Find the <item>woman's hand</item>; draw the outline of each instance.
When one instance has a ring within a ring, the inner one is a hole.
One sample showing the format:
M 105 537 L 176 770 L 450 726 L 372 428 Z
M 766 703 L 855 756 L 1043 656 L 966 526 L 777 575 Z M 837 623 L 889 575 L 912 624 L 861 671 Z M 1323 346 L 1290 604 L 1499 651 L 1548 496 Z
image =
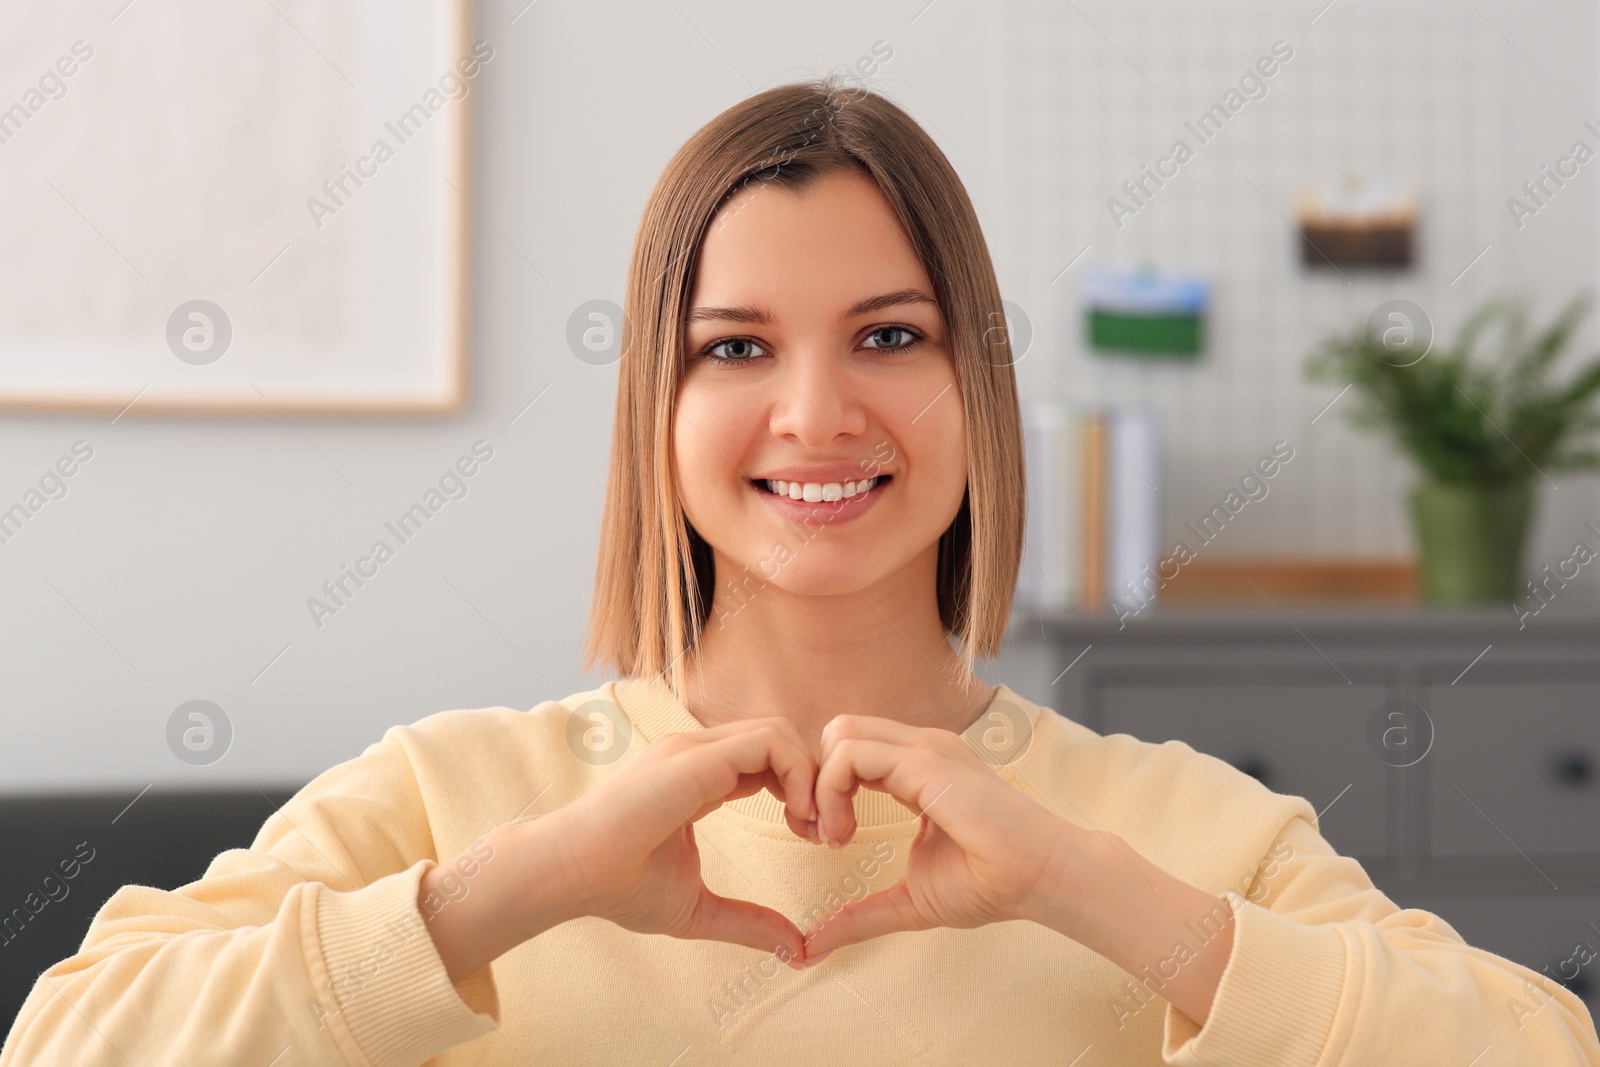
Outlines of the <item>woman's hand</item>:
M 496 827 L 467 853 L 431 868 L 420 881 L 419 896 L 436 947 L 452 981 L 460 981 L 526 940 L 573 918 L 594 914 L 636 932 L 725 941 L 770 952 L 797 969 L 804 952 L 803 934 L 787 918 L 770 908 L 713 894 L 702 881 L 693 823 L 728 801 L 766 789 L 785 802 L 786 821 L 798 836 L 817 841 L 813 792 L 816 764 L 792 723 L 779 717 L 735 722 L 705 730 L 662 736 L 608 781 L 568 805 L 538 819 Z
M 808 966 L 833 949 L 893 932 L 937 927 L 968 928 L 1011 919 L 1039 919 L 1047 906 L 1054 918 L 1071 892 L 1062 874 L 1072 868 L 1068 855 L 1076 827 L 1005 783 L 960 735 L 944 729 L 915 727 L 878 717 L 838 716 L 824 728 L 816 791 L 820 838 L 846 844 L 856 831 L 852 798 L 861 785 L 887 792 L 921 816 L 921 826 L 912 846 L 902 882 L 849 904 L 811 933 L 805 945 Z
M 795 967 L 804 953 L 803 935 L 792 922 L 771 908 L 714 894 L 703 884 L 693 824 L 728 801 L 766 789 L 785 802 L 785 819 L 797 836 L 816 841 L 813 793 L 816 766 L 793 723 L 779 717 L 729 723 L 705 730 L 662 736 L 608 782 L 541 821 L 561 826 L 555 840 L 566 876 L 580 894 L 578 913 L 603 917 L 631 931 L 724 941 L 772 952 Z
M 805 966 L 815 964 L 834 949 L 890 933 L 939 927 L 968 928 L 1011 919 L 1029 919 L 1067 936 L 1135 975 L 1170 964 L 1174 943 L 1191 940 L 1196 924 L 1211 923 L 1222 932 L 1191 954 L 1191 961 L 1162 985 L 1162 997 L 1203 1027 L 1232 950 L 1233 928 L 1229 903 L 1179 880 L 1135 851 L 1118 834 L 1083 828 L 1045 808 L 1002 780 L 959 734 L 872 717 L 839 716 L 824 727 L 816 793 L 821 837 L 844 843 L 856 832 L 851 798 L 861 785 L 887 792 L 922 817 L 901 883 L 847 904 L 812 933 L 805 943 Z

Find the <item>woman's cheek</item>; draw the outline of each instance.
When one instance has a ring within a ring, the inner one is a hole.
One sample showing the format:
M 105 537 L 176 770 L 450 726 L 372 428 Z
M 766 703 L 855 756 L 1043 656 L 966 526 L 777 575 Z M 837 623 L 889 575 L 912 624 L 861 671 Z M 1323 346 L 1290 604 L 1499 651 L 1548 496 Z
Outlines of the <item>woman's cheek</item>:
M 922 430 L 909 450 L 909 466 L 919 469 L 925 480 L 931 473 L 944 489 L 940 495 L 947 498 L 953 495 L 955 506 L 959 504 L 967 482 L 966 431 L 964 413 L 952 389 L 934 406 L 941 409 L 939 419 L 919 419 L 913 429 Z M 931 424 L 924 429 L 924 422 Z
M 709 474 L 702 451 L 702 443 L 691 439 L 696 436 L 691 429 L 686 435 L 683 430 L 688 424 L 680 419 L 679 430 L 675 433 L 673 475 L 678 498 L 690 523 L 705 535 L 707 525 L 715 522 L 715 510 L 707 506 L 707 494 Z

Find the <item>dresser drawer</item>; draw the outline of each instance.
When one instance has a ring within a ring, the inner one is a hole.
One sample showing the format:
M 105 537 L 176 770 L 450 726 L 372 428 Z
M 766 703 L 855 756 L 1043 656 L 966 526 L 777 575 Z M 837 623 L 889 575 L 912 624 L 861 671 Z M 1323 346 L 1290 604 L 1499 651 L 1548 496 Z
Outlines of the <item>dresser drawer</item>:
M 1435 726 L 1434 748 L 1427 757 L 1430 818 L 1430 851 L 1437 856 L 1492 856 L 1600 854 L 1600 681 L 1526 681 L 1432 686 L 1426 704 Z
M 1446 921 L 1467 943 L 1518 963 L 1572 990 L 1585 1000 L 1592 1012 L 1600 1003 L 1600 896 L 1589 894 L 1544 893 L 1526 896 L 1431 896 L 1426 893 L 1408 893 L 1403 890 L 1386 894 L 1402 908 L 1416 908 L 1432 912 Z M 1535 998 L 1523 997 L 1526 1005 L 1539 1006 Z
M 1191 684 L 1108 684 L 1100 691 L 1102 733 L 1126 733 L 1151 743 L 1177 739 L 1253 775 L 1275 792 L 1305 797 L 1316 811 L 1327 810 L 1318 829 L 1341 854 L 1362 858 L 1379 858 L 1387 853 L 1387 766 L 1366 746 L 1367 719 L 1387 698 L 1380 685 L 1344 685 L 1198 682 Z

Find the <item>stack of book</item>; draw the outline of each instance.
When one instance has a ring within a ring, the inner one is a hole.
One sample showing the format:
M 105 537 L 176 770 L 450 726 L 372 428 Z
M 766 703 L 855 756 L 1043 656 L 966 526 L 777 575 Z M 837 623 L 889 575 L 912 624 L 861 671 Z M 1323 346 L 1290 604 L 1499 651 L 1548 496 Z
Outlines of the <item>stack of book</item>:
M 1161 555 L 1165 468 L 1164 422 L 1160 412 L 1147 407 L 1119 406 L 1082 414 L 1065 404 L 1045 400 L 1024 406 L 1023 418 L 1027 475 L 1028 510 L 1024 552 L 1015 603 L 1021 610 L 1141 610 L 1156 596 L 1151 578 Z

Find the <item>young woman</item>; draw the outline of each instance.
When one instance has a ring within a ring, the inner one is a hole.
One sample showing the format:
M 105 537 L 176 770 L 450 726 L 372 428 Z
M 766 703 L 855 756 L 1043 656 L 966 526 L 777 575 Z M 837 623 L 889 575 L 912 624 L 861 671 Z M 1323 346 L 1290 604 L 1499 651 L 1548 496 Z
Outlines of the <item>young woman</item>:
M 825 80 L 765 91 L 718 116 L 673 156 L 647 205 L 630 266 L 620 387 L 588 651 L 620 680 L 531 709 L 451 710 L 401 728 L 316 779 L 266 823 L 252 848 L 220 854 L 201 880 L 172 892 L 128 885 L 103 906 L 80 952 L 42 974 L 11 1033 L 0 1063 L 267 1064 L 762 1063 L 1343 1064 L 1600 1064 L 1594 1025 L 1580 999 L 1542 975 L 1466 944 L 1436 915 L 1397 907 L 1317 833 L 1314 809 L 1183 745 L 1098 735 L 972 672 L 999 648 L 1018 567 L 1024 507 L 1017 397 L 994 272 L 969 199 L 943 154 L 914 122 L 885 98 Z

